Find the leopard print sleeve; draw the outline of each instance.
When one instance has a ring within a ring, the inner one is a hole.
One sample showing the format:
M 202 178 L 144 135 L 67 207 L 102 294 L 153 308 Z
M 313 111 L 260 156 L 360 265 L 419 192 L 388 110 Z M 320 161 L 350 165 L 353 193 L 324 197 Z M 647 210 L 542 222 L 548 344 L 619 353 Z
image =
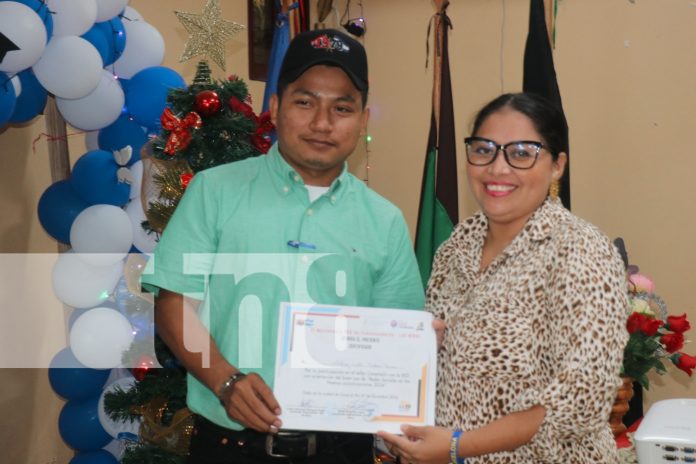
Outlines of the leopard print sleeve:
M 550 351 L 545 358 L 556 365 L 548 366 L 549 378 L 544 387 L 521 392 L 516 408 L 524 410 L 538 403 L 546 408 L 546 417 L 540 429 L 530 443 L 523 447 L 525 453 L 538 462 L 560 462 L 561 457 L 568 457 L 566 443 L 576 443 L 604 458 L 601 462 L 611 462 L 616 447 L 606 424 L 620 380 L 619 375 L 624 347 L 628 336 L 625 327 L 627 296 L 624 267 L 619 254 L 607 238 L 593 226 L 578 220 L 566 228 L 559 228 L 561 235 L 553 238 L 555 253 L 546 291 L 548 304 L 546 316 L 550 337 L 546 349 Z

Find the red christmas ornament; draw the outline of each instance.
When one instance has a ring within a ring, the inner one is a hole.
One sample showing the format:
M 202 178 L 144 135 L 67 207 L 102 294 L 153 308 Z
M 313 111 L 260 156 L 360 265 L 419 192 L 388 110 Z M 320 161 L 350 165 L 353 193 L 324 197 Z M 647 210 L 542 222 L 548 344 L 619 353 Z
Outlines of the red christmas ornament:
M 134 378 L 138 381 L 142 381 L 148 372 L 154 365 L 154 361 L 151 357 L 147 356 L 142 356 L 135 365 L 137 366 L 131 369 Z
M 181 188 L 185 190 L 193 177 L 193 173 L 184 173 L 180 175 L 181 184 Z
M 211 90 L 205 90 L 198 93 L 195 98 L 195 108 L 198 113 L 205 117 L 210 117 L 217 113 L 221 108 L 221 102 L 217 93 Z

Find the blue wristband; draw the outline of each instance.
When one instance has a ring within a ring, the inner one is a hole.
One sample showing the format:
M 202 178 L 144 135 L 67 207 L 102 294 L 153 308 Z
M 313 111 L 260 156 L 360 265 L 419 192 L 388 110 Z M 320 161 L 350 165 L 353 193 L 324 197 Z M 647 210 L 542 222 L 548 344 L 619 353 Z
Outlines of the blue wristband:
M 450 446 L 450 464 L 465 464 L 465 458 L 461 457 L 458 457 L 458 451 L 460 439 L 462 433 L 462 429 L 455 429 L 452 435 Z

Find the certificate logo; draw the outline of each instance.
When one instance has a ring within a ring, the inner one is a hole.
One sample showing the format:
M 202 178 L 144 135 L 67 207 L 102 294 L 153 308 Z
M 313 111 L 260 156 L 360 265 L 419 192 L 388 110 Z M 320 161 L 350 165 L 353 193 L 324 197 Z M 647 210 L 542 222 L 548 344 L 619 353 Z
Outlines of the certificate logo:
M 399 404 L 399 410 L 403 412 L 406 412 L 411 410 L 411 403 L 405 400 L 401 400 Z
M 416 329 L 416 326 L 412 324 L 407 321 L 401 320 L 391 320 L 390 325 L 391 328 L 396 329 L 409 329 L 411 330 Z M 424 328 L 420 327 L 416 330 L 424 330 L 422 329 Z

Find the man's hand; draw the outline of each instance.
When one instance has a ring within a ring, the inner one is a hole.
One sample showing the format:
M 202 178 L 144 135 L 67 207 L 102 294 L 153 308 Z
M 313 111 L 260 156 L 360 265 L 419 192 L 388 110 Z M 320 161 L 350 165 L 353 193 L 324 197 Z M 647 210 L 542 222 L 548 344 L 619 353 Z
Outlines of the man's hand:
M 250 373 L 242 379 L 236 382 L 233 387 L 224 392 L 222 400 L 229 417 L 247 427 L 262 432 L 277 432 L 282 423 L 278 417 L 281 413 L 280 407 L 271 390 L 258 374 Z

